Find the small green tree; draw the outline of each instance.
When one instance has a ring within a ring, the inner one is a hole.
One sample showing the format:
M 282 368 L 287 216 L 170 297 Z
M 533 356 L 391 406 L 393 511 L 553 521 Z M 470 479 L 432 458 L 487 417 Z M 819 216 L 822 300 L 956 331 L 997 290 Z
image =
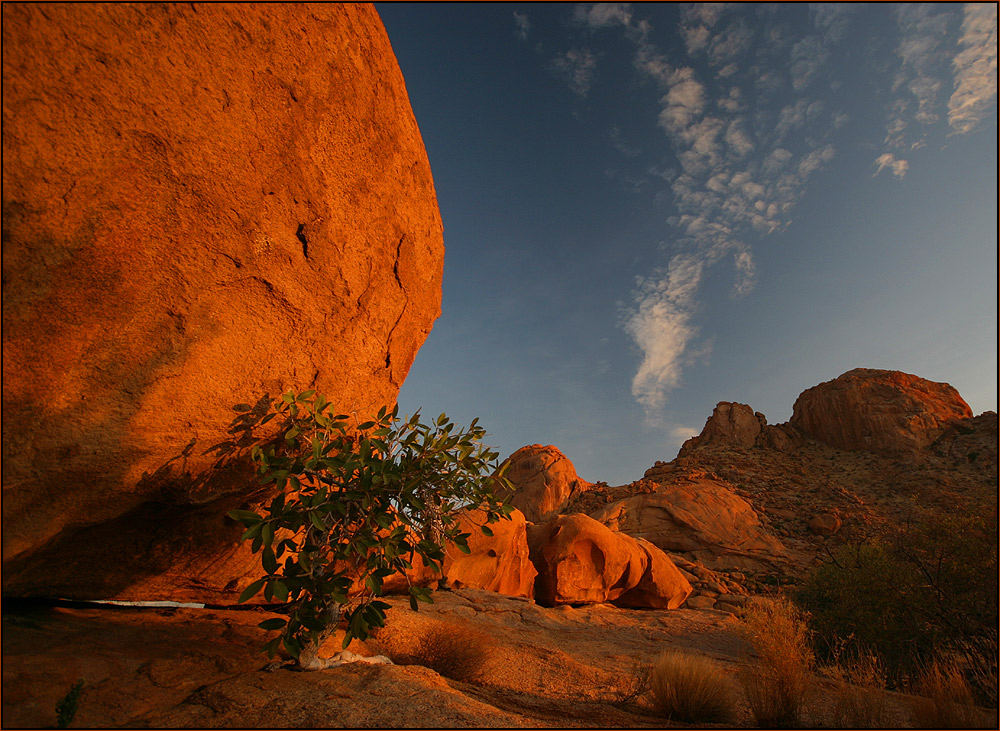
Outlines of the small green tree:
M 411 607 L 416 611 L 419 601 L 431 601 L 429 588 L 412 584 L 406 573 L 418 556 L 425 564 L 441 572 L 445 543 L 452 543 L 467 554 L 469 533 L 462 533 L 457 519 L 464 510 L 482 509 L 487 517 L 481 532 L 493 535 L 487 524 L 509 516 L 513 508 L 502 497 L 510 494 L 510 484 L 497 467 L 498 454 L 481 444 L 486 431 L 474 420 L 467 430 L 457 430 L 444 413 L 430 426 L 421 423 L 419 411 L 405 422 L 397 418 L 398 408 L 380 409 L 375 420 L 353 425 L 347 415 L 333 413 L 328 400 L 308 390 L 300 394 L 287 393 L 277 402 L 263 401 L 255 407 L 239 405 L 238 426 L 264 485 L 273 483 L 279 492 L 262 511 L 233 509 L 228 515 L 247 526 L 242 536 L 260 556 L 265 575 L 248 586 L 238 600 L 243 603 L 263 591 L 264 599 L 289 603 L 289 618 L 271 618 L 259 624 L 265 630 L 280 630 L 278 635 L 266 643 L 265 649 L 272 657 L 281 645 L 304 666 L 322 667 L 315 654 L 322 640 L 334 631 L 343 614 L 347 626 L 343 648 L 354 638 L 365 639 L 371 628 L 383 626 L 388 604 L 379 600 L 385 579 L 398 573 L 407 579 Z M 257 428 L 278 418 L 277 436 L 267 440 L 245 438 Z

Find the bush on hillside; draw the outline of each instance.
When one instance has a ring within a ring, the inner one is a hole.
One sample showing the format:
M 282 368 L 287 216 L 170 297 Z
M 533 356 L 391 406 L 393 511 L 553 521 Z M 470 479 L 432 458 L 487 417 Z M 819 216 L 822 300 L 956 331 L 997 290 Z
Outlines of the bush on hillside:
M 884 662 L 889 675 L 896 685 L 945 650 L 967 653 L 968 647 L 995 641 L 997 622 L 997 526 L 995 515 L 934 516 L 867 543 L 843 546 L 812 574 L 798 594 L 798 600 L 811 614 L 813 628 L 821 639 L 819 650 L 828 655 L 830 648 L 848 645 L 874 650 Z M 978 672 L 990 675 L 988 666 Z

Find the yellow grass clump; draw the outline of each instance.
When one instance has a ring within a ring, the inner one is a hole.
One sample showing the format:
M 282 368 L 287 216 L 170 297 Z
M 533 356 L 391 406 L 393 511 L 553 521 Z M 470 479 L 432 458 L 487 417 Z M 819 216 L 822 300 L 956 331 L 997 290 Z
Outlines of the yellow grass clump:
M 722 723 L 732 720 L 735 714 L 736 702 L 732 683 L 718 664 L 707 657 L 674 651 L 662 653 L 653 665 L 649 677 L 649 685 L 654 706 L 659 713 L 668 719 L 692 723 Z
M 738 628 L 753 649 L 754 656 L 749 665 L 739 673 L 752 713 L 759 725 L 766 727 L 800 727 L 804 700 L 810 684 L 810 672 L 814 659 L 809 643 L 806 616 L 785 597 L 771 599 L 757 598 L 746 605 Z
M 913 721 L 918 728 L 950 729 L 995 727 L 996 722 L 995 715 L 975 706 L 973 693 L 958 662 L 954 659 L 936 658 L 923 667 L 913 686 L 914 696 L 912 703 Z
M 421 627 L 415 635 L 403 635 L 393 631 L 391 627 L 381 628 L 367 643 L 390 657 L 394 663 L 402 665 L 419 665 L 433 669 L 443 676 L 464 682 L 475 682 L 479 680 L 487 660 L 495 648 L 495 642 L 490 636 L 475 628 L 457 624 L 435 622 Z
M 886 689 L 886 673 L 884 665 L 877 655 L 869 651 L 861 650 L 834 668 L 838 683 L 834 700 L 833 712 L 836 726 L 846 728 L 886 728 L 892 726 Z

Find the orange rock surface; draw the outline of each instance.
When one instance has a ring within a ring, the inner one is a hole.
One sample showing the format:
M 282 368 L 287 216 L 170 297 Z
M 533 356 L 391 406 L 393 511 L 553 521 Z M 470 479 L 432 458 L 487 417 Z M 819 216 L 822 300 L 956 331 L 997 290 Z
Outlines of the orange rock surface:
M 623 601 L 627 607 L 677 608 L 691 591 L 691 587 L 666 556 L 655 547 L 612 530 L 584 514 L 558 515 L 546 523 L 528 528 L 528 539 L 532 560 L 538 572 L 535 587 L 535 601 L 545 606 Z
M 470 554 L 465 554 L 452 545 L 447 548 L 444 569 L 449 585 L 458 588 L 483 589 L 510 596 L 533 597 L 535 579 L 537 572 L 530 559 L 526 531 L 527 525 L 523 514 L 515 509 L 508 520 L 501 520 L 486 526 L 493 532 L 492 536 L 484 535 L 479 527 L 485 524 L 485 513 L 478 511 L 463 516 L 461 523 L 462 530 L 471 534 L 468 540 Z
M 681 450 L 720 442 L 745 447 L 754 446 L 766 425 L 766 420 L 763 414 L 755 413 L 751 407 L 745 404 L 726 402 L 719 402 L 708 419 L 700 435 L 687 440 Z
M 535 523 L 544 521 L 561 511 L 572 498 L 591 487 L 590 483 L 579 478 L 570 460 L 557 447 L 535 444 L 521 447 L 506 460 L 509 465 L 506 475 L 516 489 L 510 502 L 523 513 L 527 520 Z
M 649 560 L 647 567 L 638 583 L 615 601 L 618 606 L 657 609 L 676 609 L 681 607 L 694 589 L 669 557 L 655 545 L 641 538 L 634 539 L 646 554 Z
M 428 160 L 388 38 L 373 7 L 365 5 L 5 5 L 3 9 L 3 272 L 3 594 L 230 601 L 253 559 L 237 544 L 240 528 L 222 516 L 255 488 L 239 463 L 214 471 L 211 447 L 226 439 L 234 405 L 291 388 L 321 390 L 344 411 L 364 415 L 392 402 L 440 308 L 443 255 L 442 229 Z
M 904 372 L 858 368 L 847 372 L 837 378 L 806 390 L 796 399 L 790 424 L 808 436 L 840 449 L 905 454 L 912 453 L 930 446 L 951 423 L 973 416 L 971 409 L 954 388 L 948 384 L 930 381 Z
M 784 556 L 785 550 L 780 541 L 765 530 L 752 506 L 724 484 L 708 479 L 697 479 L 691 481 L 659 484 L 655 493 L 637 495 L 614 502 L 593 513 L 592 517 L 612 529 L 649 541 L 663 550 L 692 552 L 709 567 L 741 567 L 750 562 Z M 647 471 L 646 478 L 656 481 L 657 475 L 655 468 Z

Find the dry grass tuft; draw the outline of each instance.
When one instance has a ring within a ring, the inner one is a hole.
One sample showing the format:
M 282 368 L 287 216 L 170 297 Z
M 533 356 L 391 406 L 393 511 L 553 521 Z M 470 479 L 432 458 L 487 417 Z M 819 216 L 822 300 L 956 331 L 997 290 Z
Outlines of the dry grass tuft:
M 625 674 L 617 687 L 613 691 L 612 703 L 619 706 L 625 706 L 637 701 L 649 691 L 652 667 L 648 664 L 639 662 L 635 664 L 630 672 Z
M 381 629 L 368 642 L 399 665 L 419 665 L 433 669 L 441 675 L 459 681 L 472 683 L 479 680 L 486 662 L 490 655 L 495 649 L 495 642 L 492 637 L 472 627 L 435 622 L 420 628 L 415 636 L 400 636 L 388 628 Z
M 740 626 L 741 633 L 754 649 L 756 657 L 750 665 L 741 671 L 740 676 L 751 710 L 758 724 L 765 727 L 793 727 L 801 725 L 801 713 L 805 696 L 810 684 L 810 671 L 813 664 L 813 655 L 809 643 L 805 615 L 786 598 L 769 599 L 757 598 L 749 603 L 743 611 Z
M 834 718 L 836 726 L 846 728 L 886 728 L 892 725 L 886 688 L 886 673 L 884 665 L 877 655 L 869 651 L 860 651 L 835 668 L 838 684 L 834 700 Z
M 984 710 L 975 707 L 973 693 L 957 661 L 951 659 L 937 658 L 926 664 L 917 678 L 913 688 L 915 695 L 911 704 L 914 723 L 919 728 L 934 728 L 938 729 L 986 727 L 995 723 Z
M 654 706 L 659 713 L 668 719 L 694 723 L 722 723 L 732 720 L 735 715 L 736 703 L 733 685 L 719 665 L 707 657 L 678 652 L 666 652 L 659 657 L 652 667 L 649 677 L 649 683 Z

